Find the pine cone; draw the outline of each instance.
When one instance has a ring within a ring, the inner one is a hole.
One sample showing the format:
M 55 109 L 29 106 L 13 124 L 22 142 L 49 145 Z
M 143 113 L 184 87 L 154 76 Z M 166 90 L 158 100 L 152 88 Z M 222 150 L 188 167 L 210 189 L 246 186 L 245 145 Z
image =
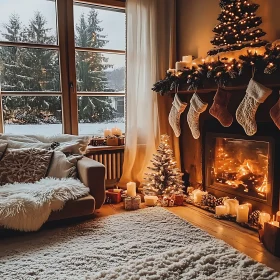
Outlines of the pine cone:
M 229 197 L 223 197 L 216 199 L 216 206 L 224 205 L 224 201 L 227 199 L 229 199 Z
M 215 196 L 211 194 L 206 194 L 208 195 L 203 195 L 203 197 L 201 203 L 202 205 L 212 207 L 210 208 L 215 208 L 216 204 L 216 200 L 217 200 Z
M 249 222 L 255 226 L 258 226 L 259 222 L 259 218 L 260 212 L 259 210 L 256 210 L 252 212 L 249 217 Z

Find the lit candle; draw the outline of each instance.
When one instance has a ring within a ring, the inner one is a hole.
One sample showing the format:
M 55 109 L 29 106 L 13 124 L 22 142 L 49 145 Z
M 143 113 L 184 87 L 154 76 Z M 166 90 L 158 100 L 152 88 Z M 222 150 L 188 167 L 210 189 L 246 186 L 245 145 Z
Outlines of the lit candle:
M 108 128 L 104 130 L 104 136 L 105 138 L 112 135 L 110 134 L 112 133 L 110 129 L 109 130 Z
M 111 128 L 113 129 L 111 130 L 113 135 L 120 136 L 122 135 L 122 133 L 121 129 L 120 129 L 116 127 L 113 127 L 115 128 Z
M 192 61 L 192 56 L 190 55 L 186 55 L 188 56 L 183 56 L 182 59 L 183 62 L 191 63 Z
M 194 202 L 197 203 L 201 203 L 201 202 L 203 195 L 206 195 L 207 193 L 208 192 L 204 192 L 200 190 L 197 190 L 193 192 L 194 194 Z
M 222 205 L 218 206 L 216 206 L 215 210 L 215 214 L 218 216 L 226 215 L 227 214 L 227 210 L 226 206 Z
M 249 206 L 244 204 L 242 205 L 237 206 L 237 214 L 236 221 L 240 223 L 247 223 L 248 221 L 249 210 Z
M 170 69 L 170 67 L 167 71 L 167 73 L 175 74 L 176 73 L 176 69 Z
M 135 197 L 136 195 L 136 183 L 134 182 L 130 182 L 126 184 L 127 188 L 127 196 L 131 197 Z
M 271 218 L 270 214 L 263 212 L 261 212 L 259 216 L 259 222 L 263 227 L 264 225 L 265 222 L 269 222 Z
M 226 200 L 225 200 L 224 204 L 227 208 L 227 214 L 235 216 L 237 213 L 237 206 L 239 205 L 239 201 L 235 199 L 228 199 Z
M 151 196 L 145 195 L 144 198 L 146 207 L 147 206 L 155 206 L 158 199 L 158 197 L 156 196 Z
M 177 61 L 175 65 L 176 71 L 183 71 L 187 66 L 188 68 L 188 63 L 187 62 L 179 61 L 178 63 Z
M 273 218 L 271 222 L 269 223 L 274 226 L 279 227 L 279 222 L 277 221 L 275 221 L 275 215 L 273 215 Z
M 276 214 L 276 221 L 280 222 L 280 212 L 279 210 Z

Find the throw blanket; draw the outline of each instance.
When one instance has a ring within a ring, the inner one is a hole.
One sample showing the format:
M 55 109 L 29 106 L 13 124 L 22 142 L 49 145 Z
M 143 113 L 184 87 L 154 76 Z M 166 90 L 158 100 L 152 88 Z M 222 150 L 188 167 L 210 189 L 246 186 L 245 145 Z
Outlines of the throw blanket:
M 45 178 L 35 183 L 17 183 L 0 186 L 0 225 L 6 228 L 14 229 L 24 231 L 36 231 L 46 222 L 52 210 L 55 211 L 62 209 L 66 201 L 76 199 L 89 193 L 89 189 L 79 181 L 71 178 L 62 179 L 52 178 Z

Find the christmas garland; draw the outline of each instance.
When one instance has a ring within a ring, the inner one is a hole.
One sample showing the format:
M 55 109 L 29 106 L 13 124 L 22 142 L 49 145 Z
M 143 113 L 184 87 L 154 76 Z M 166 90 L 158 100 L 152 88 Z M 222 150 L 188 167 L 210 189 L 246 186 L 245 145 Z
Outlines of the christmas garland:
M 213 85 L 214 84 L 221 87 L 225 87 L 231 85 L 241 77 L 245 73 L 251 71 L 254 73 L 271 74 L 280 68 L 280 44 L 273 45 L 270 43 L 265 46 L 265 51 L 263 55 L 251 50 L 247 50 L 247 55 L 243 55 L 239 56 L 239 60 L 225 58 L 218 58 L 218 60 L 213 62 L 205 62 L 198 65 L 198 67 L 186 68 L 182 71 L 179 71 L 175 73 L 167 73 L 164 79 L 159 81 L 154 84 L 152 90 L 162 95 L 164 95 L 179 88 L 189 90 L 196 90 L 200 88 L 206 88 L 207 84 Z

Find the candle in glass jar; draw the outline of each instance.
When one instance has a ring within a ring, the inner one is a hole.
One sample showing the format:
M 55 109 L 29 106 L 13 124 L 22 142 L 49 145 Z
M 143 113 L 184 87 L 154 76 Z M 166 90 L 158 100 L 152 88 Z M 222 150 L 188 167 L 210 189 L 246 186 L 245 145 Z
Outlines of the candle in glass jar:
M 136 183 L 134 182 L 131 182 L 127 183 L 127 196 L 131 197 L 135 197 L 136 195 Z
M 122 135 L 122 132 L 120 128 L 114 127 L 115 128 L 111 128 L 113 129 L 111 130 L 113 135 L 120 136 Z
M 270 214 L 263 212 L 261 212 L 259 216 L 259 222 L 263 227 L 264 225 L 265 222 L 269 222 L 271 218 Z
M 111 136 L 111 130 L 107 128 L 107 129 L 104 130 L 104 136 L 105 138 L 109 136 Z
M 227 214 L 227 210 L 226 206 L 222 205 L 218 206 L 216 206 L 215 210 L 215 214 L 218 216 L 222 216 Z
M 246 223 L 248 222 L 249 210 L 249 206 L 245 204 L 237 206 L 237 214 L 236 221 L 240 223 Z

